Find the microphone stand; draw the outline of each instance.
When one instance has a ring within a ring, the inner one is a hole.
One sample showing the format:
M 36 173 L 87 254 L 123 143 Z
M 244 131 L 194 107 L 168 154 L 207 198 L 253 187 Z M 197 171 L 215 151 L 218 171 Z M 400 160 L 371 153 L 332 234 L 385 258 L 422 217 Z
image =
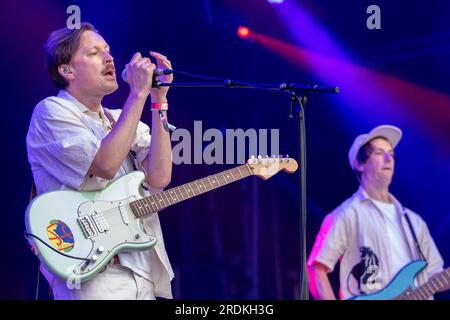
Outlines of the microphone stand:
M 307 162 L 306 155 L 306 129 L 304 108 L 308 100 L 308 93 L 340 93 L 339 87 L 302 85 L 293 83 L 282 83 L 278 86 L 273 84 L 252 84 L 226 79 L 226 80 L 199 75 L 190 74 L 186 72 L 174 72 L 196 77 L 218 81 L 219 82 L 199 82 L 163 83 L 158 80 L 154 81 L 154 87 L 194 88 L 217 88 L 219 87 L 226 88 L 254 89 L 275 92 L 289 93 L 291 97 L 291 102 L 289 118 L 294 119 L 293 110 L 295 105 L 298 104 L 298 108 L 294 109 L 297 113 L 299 143 L 298 148 L 300 160 L 300 165 L 304 168 L 299 170 L 300 198 L 299 196 L 300 206 L 300 236 L 301 254 L 300 289 L 300 300 L 309 300 L 308 279 L 306 273 L 306 220 L 307 214 L 306 191 L 306 166 Z

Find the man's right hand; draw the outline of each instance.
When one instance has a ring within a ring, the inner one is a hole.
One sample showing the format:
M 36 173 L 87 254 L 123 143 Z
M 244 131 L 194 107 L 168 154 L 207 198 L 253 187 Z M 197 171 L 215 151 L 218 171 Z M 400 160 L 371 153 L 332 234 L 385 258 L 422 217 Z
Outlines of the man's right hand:
M 142 57 L 140 53 L 138 52 L 133 55 L 133 56 L 130 62 L 125 66 L 128 82 L 130 86 L 130 94 L 134 94 L 143 95 L 146 97 L 150 94 L 150 90 L 152 87 L 153 73 L 156 67 L 156 65 L 152 63 L 150 59 L 146 57 Z

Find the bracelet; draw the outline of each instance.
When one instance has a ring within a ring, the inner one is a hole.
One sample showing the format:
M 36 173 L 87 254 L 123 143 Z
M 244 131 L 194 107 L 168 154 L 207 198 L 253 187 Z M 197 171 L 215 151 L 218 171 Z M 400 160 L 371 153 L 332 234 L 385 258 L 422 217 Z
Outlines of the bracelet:
M 159 110 L 163 111 L 167 111 L 168 109 L 168 103 L 153 103 L 152 101 L 151 106 L 151 110 L 154 111 L 159 111 Z
M 177 128 L 176 127 L 172 125 L 167 121 L 167 117 L 163 114 L 161 110 L 158 110 L 161 122 L 162 122 L 164 129 L 168 132 L 173 131 Z

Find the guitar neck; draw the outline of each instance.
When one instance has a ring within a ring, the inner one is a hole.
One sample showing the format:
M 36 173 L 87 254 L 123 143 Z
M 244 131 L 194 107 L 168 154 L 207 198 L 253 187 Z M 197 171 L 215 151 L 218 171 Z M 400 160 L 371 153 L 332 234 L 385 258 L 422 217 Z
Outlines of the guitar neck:
M 442 289 L 449 287 L 450 279 L 450 268 L 448 268 L 443 271 L 431 277 L 427 282 L 420 286 L 414 289 L 413 291 L 408 293 L 408 295 L 404 296 L 404 299 L 413 300 L 426 300 L 435 293 L 440 291 Z
M 240 166 L 188 183 L 170 189 L 138 200 L 132 201 L 130 205 L 136 217 L 142 217 L 162 210 L 172 205 L 231 183 L 247 177 L 253 174 L 253 173 L 248 163 Z

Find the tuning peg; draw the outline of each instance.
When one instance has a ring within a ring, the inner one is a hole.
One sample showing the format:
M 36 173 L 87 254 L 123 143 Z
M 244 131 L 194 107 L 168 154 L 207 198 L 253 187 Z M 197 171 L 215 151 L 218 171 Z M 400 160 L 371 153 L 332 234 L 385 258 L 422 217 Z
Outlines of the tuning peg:
M 286 153 L 285 158 L 289 158 L 289 155 L 287 154 Z
M 273 155 L 270 157 L 275 158 L 276 158 L 276 155 Z
M 255 156 L 254 155 L 251 155 L 250 159 L 253 159 L 251 160 L 255 159 Z
M 258 155 L 258 159 L 262 159 L 262 156 L 260 155 Z

